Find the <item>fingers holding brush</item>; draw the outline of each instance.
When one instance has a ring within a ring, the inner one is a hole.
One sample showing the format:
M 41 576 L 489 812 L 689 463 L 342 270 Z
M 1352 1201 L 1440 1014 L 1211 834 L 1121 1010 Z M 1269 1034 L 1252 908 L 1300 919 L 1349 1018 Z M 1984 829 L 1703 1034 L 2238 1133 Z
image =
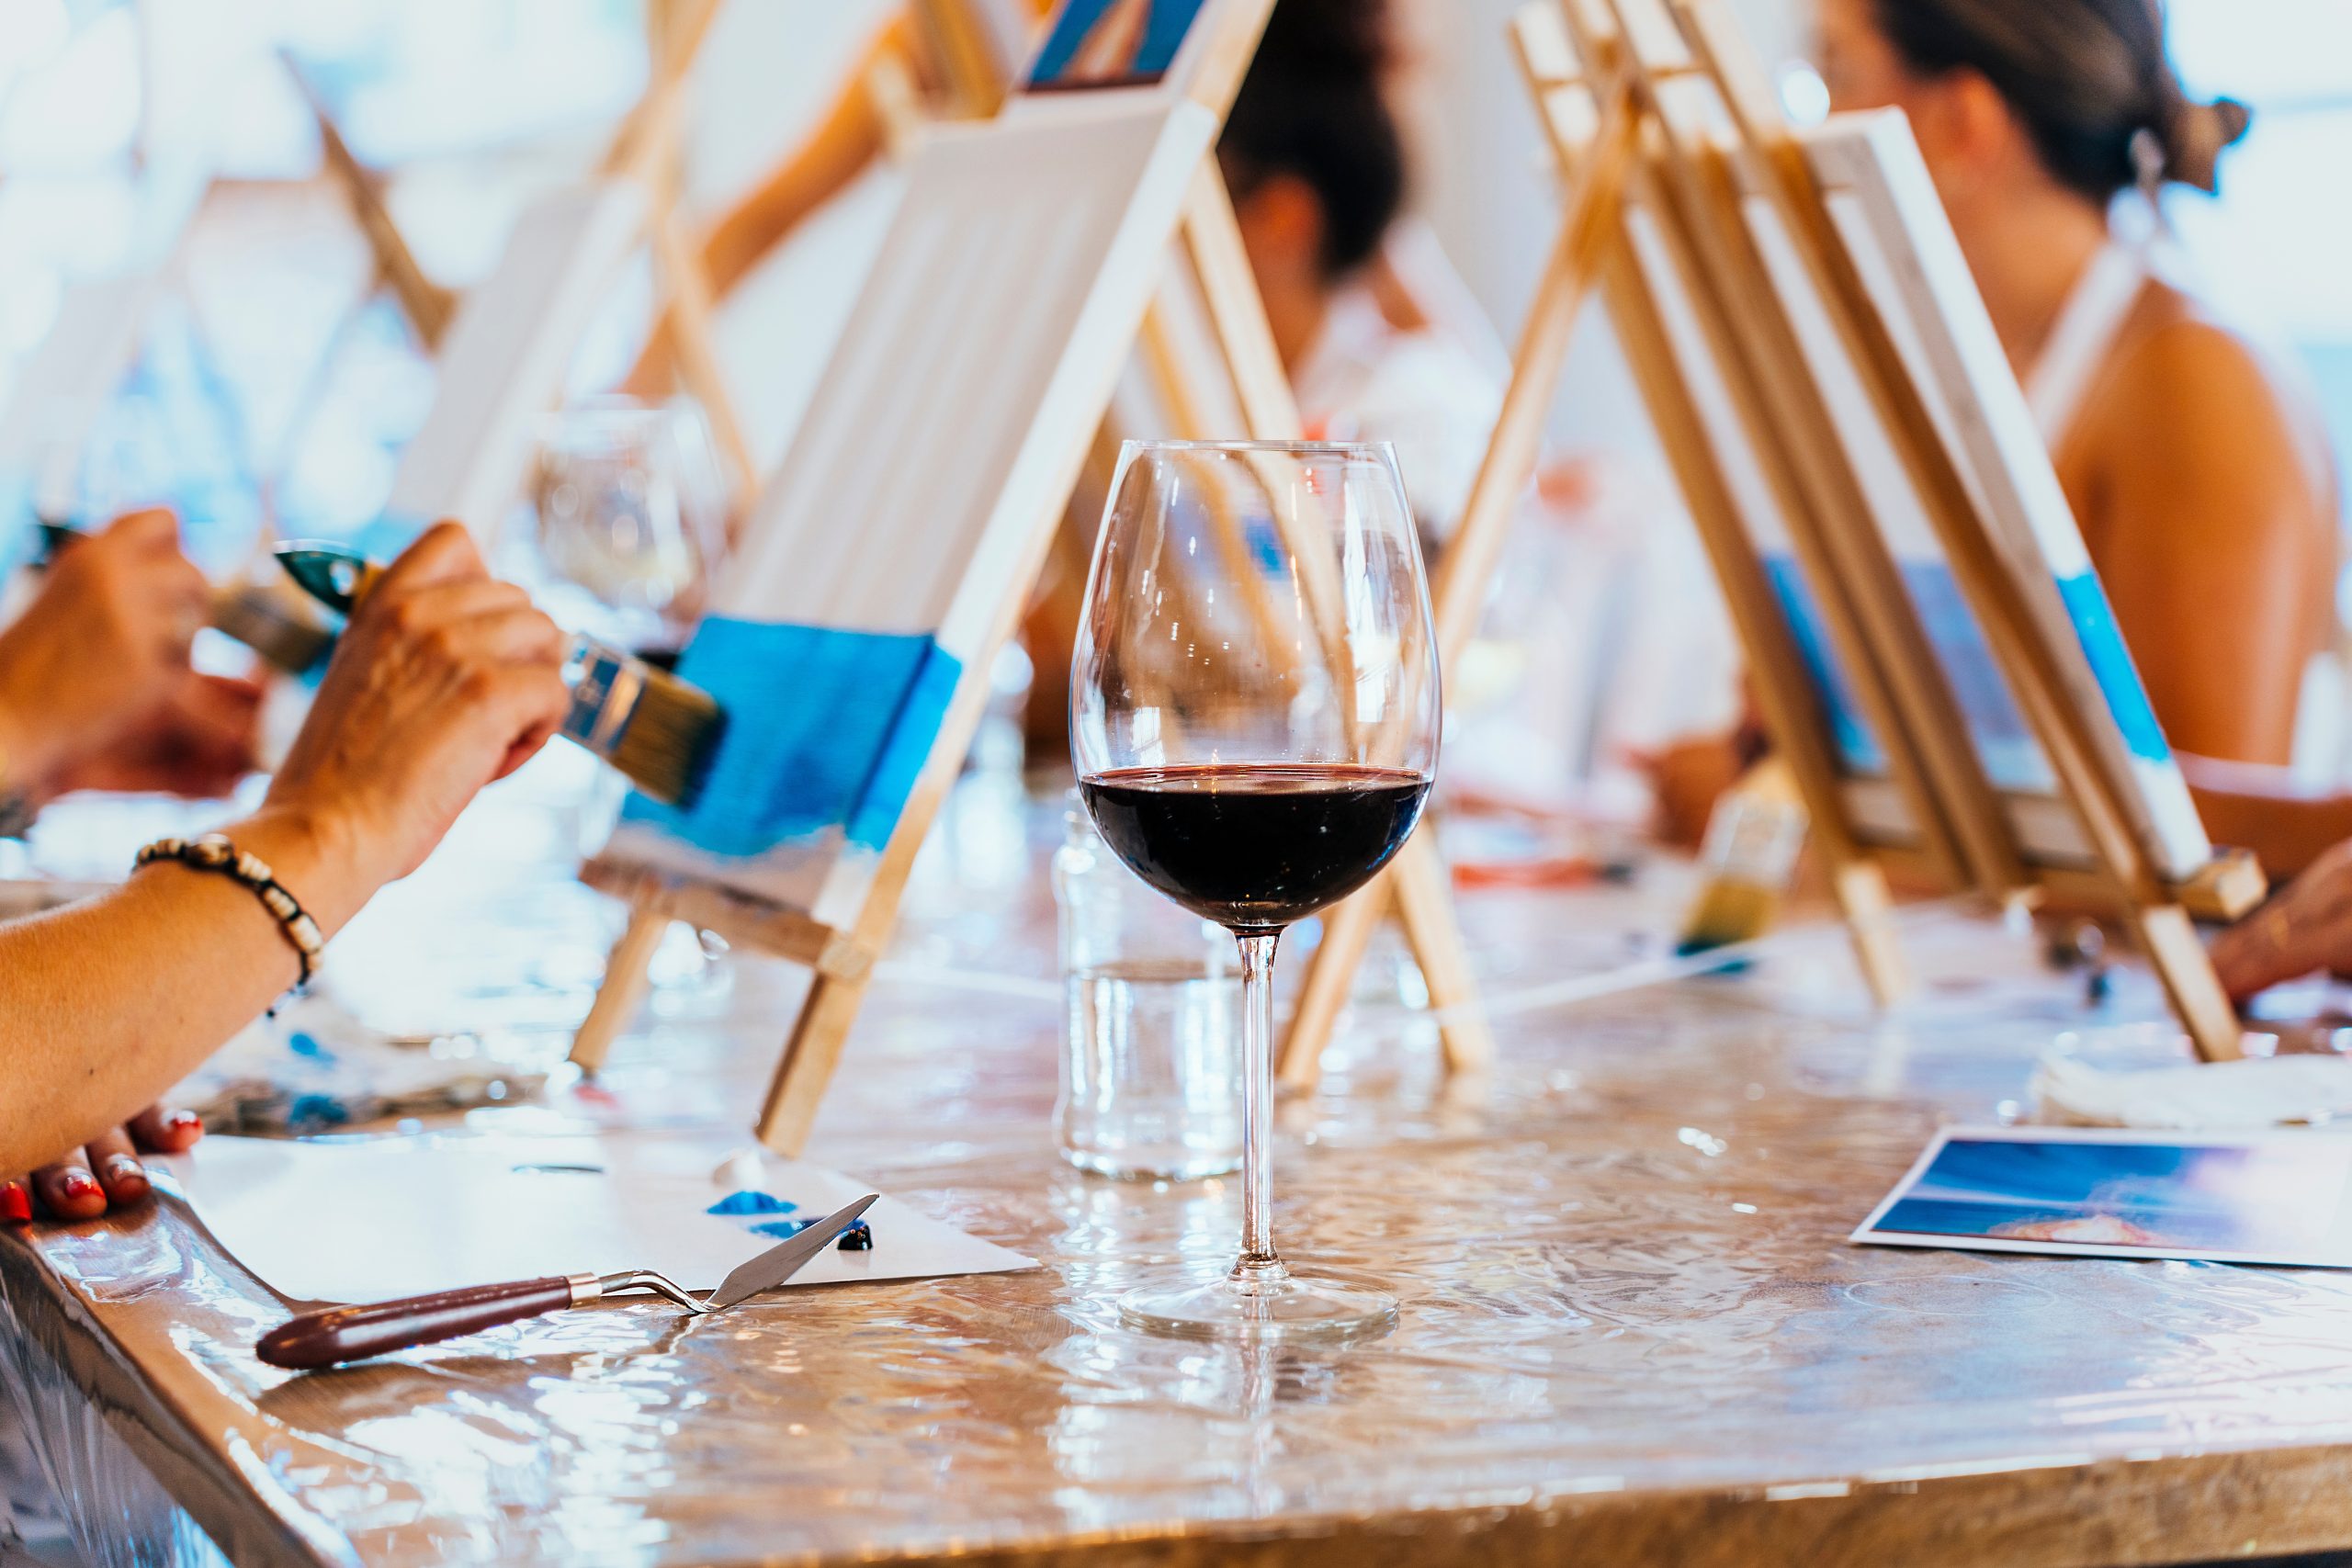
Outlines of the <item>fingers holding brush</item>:
M 269 806 L 332 824 L 328 837 L 351 850 L 361 898 L 420 864 L 478 790 L 518 766 L 560 724 L 569 701 L 561 672 L 567 640 L 520 589 L 491 580 L 469 536 L 453 524 L 429 532 L 363 592 L 310 717 L 273 784 Z

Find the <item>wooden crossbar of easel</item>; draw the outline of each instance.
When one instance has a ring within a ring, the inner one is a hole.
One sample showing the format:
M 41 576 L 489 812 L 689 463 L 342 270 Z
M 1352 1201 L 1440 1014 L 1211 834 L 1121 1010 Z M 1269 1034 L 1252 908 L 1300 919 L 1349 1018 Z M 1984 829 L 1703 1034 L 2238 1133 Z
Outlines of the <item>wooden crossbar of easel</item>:
M 786 957 L 809 967 L 812 976 L 760 1114 L 758 1134 L 772 1148 L 795 1153 L 804 1145 L 860 1006 L 876 960 L 890 934 L 917 853 L 953 783 L 985 706 L 982 683 L 966 682 L 945 715 L 919 783 L 901 811 L 851 926 L 841 930 L 686 879 L 600 861 L 584 869 L 586 880 L 631 904 L 630 922 L 608 965 L 607 979 L 574 1044 L 573 1060 L 594 1071 L 643 1004 L 648 963 L 672 920 L 687 920 L 753 951 Z M 1195 173 L 1176 234 L 1177 251 L 1197 286 L 1215 365 L 1230 381 L 1222 389 L 1205 385 L 1176 338 L 1181 330 L 1166 300 L 1148 311 L 1136 343 L 1176 422 L 1209 419 L 1205 411 L 1230 400 L 1255 440 L 1297 439 L 1303 426 L 1249 263 L 1228 192 L 1212 155 Z M 1443 1035 L 1450 1064 L 1465 1067 L 1483 1064 L 1491 1047 L 1475 1011 L 1466 951 L 1456 925 L 1447 879 L 1430 839 L 1410 841 L 1392 870 L 1397 905 L 1436 1005 L 1453 1010 Z M 1193 80 L 1190 96 L 1223 118 L 1240 85 L 1272 0 L 1249 0 L 1234 8 L 1250 20 L 1219 32 Z M 1011 637 L 1055 531 L 1041 526 L 986 644 L 983 658 Z M 1312 964 L 1308 989 L 1343 997 L 1363 952 L 1326 941 Z M 1338 1010 L 1302 1010 L 1291 1028 L 1291 1049 L 1317 1055 Z M 1232 433 L 1199 428 L 1171 434 L 1203 437 Z
M 1799 784 L 1866 976 L 1883 1000 L 1900 993 L 1903 972 L 1877 849 L 1850 818 L 1828 716 L 1772 587 L 1655 283 L 1662 266 L 1682 295 L 1684 330 L 1713 365 L 1798 558 L 1819 592 L 1824 626 L 1881 741 L 1930 867 L 2003 901 L 2096 889 L 2137 933 L 2200 1056 L 2236 1056 L 2239 1029 L 2190 926 L 2191 915 L 2229 915 L 2258 900 L 2263 880 L 2245 857 L 2222 854 L 2181 886 L 2158 878 L 2124 804 L 2129 784 L 2108 765 L 1915 380 L 1838 231 L 1804 154 L 1720 0 L 1537 0 L 1514 23 L 1514 39 L 1573 199 L 1537 308 L 1567 316 L 1588 288 L 1600 288 L 1744 643 L 1762 716 Z M 2096 859 L 2090 871 L 2031 864 L 1972 744 L 1958 705 L 1869 512 L 1869 502 L 1742 208 L 1759 199 L 1786 231 L 1897 455 Z M 1569 322 L 1557 319 L 1521 351 L 1547 401 Z M 1512 450 L 1498 482 L 1523 485 L 1532 453 Z
M 320 137 L 325 168 L 344 194 L 371 251 L 378 280 L 390 290 L 427 353 L 437 349 L 457 310 L 455 294 L 433 282 L 416 259 L 386 201 L 379 175 L 364 164 L 347 144 L 337 116 L 292 51 L 281 50 L 279 58 L 311 114 Z

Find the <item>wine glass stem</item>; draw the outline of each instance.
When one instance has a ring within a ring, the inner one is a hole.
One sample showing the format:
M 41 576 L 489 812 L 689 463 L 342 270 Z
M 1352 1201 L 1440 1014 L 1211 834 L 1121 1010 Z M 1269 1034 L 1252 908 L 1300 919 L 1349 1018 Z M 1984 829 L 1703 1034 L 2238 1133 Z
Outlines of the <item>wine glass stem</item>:
M 1280 932 L 1239 934 L 1243 1001 L 1243 1237 L 1241 1252 L 1231 1276 L 1238 1284 L 1272 1285 L 1287 1277 L 1273 1243 L 1271 1157 L 1272 1129 L 1272 973 Z

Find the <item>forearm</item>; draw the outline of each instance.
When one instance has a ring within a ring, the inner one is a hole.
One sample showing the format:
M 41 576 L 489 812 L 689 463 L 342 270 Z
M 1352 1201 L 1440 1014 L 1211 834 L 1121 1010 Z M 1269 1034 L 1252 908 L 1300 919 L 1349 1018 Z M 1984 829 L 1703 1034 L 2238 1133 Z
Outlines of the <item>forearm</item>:
M 163 863 L 141 870 L 116 892 L 56 913 L 0 926 L 0 1173 L 30 1170 L 130 1117 L 193 1069 L 296 981 L 300 964 L 285 932 L 252 891 L 225 875 Z M 239 846 L 266 861 L 329 935 L 347 921 L 366 895 L 331 836 L 286 813 L 266 813 L 227 830 Z

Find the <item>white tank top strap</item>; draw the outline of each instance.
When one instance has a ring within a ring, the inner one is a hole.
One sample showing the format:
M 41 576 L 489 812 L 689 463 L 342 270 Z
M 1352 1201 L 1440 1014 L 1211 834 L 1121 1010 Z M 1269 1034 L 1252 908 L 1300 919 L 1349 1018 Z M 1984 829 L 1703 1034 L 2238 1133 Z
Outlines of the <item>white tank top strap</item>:
M 2074 288 L 2042 351 L 2027 378 L 2024 391 L 2046 444 L 2054 450 L 2071 429 L 2098 375 L 2111 352 L 2152 272 L 2148 259 L 2142 248 L 2111 239 L 2096 257 Z

